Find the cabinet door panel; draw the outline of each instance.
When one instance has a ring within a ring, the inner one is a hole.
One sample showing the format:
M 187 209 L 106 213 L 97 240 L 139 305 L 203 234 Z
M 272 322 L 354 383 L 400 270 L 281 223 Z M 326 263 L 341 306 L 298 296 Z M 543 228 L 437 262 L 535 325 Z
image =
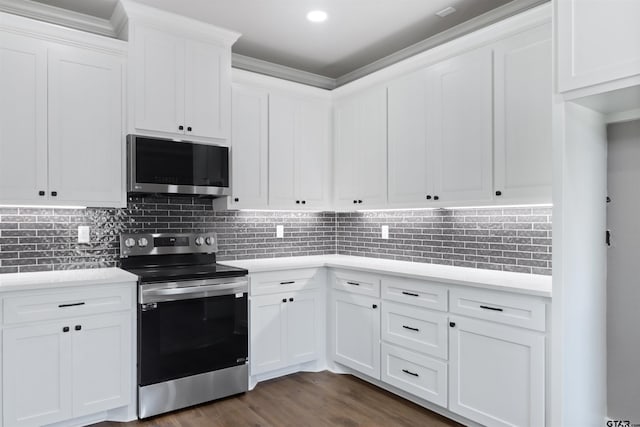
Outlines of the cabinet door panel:
M 450 358 L 449 409 L 468 418 L 488 426 L 543 426 L 545 421 L 544 396 L 545 361 L 544 338 L 542 334 L 487 322 L 451 316 L 449 320 L 455 323 L 455 327 L 450 328 Z
M 266 208 L 268 199 L 268 96 L 267 92 L 238 85 L 233 85 L 232 136 L 231 152 L 232 162 L 232 193 L 230 204 L 235 208 Z
M 251 301 L 251 375 L 254 375 L 278 369 L 286 366 L 286 346 L 285 342 L 286 332 L 286 326 L 285 303 L 282 302 L 283 297 L 279 295 L 270 295 L 268 296 L 254 297 Z
M 295 208 L 295 177 L 296 141 L 296 121 L 299 116 L 298 106 L 294 98 L 273 94 L 269 95 L 269 207 Z
M 39 191 L 47 191 L 47 45 L 39 41 L 3 33 L 0 40 L 0 200 L 12 202 L 25 202 L 45 200 L 49 197 L 40 196 Z
M 374 206 L 385 206 L 387 199 L 387 99 L 386 88 L 381 87 L 369 91 L 363 96 L 360 102 L 358 122 L 359 129 L 358 147 L 354 161 L 359 166 L 358 170 L 359 194 L 358 199 L 363 199 L 363 204 L 359 207 Z
M 71 386 L 70 339 L 71 332 L 64 333 L 62 328 L 68 324 L 59 322 L 16 328 L 11 328 L 3 330 L 3 388 L 4 426 L 39 426 L 55 422 L 72 417 Z
M 130 400 L 131 378 L 131 315 L 127 313 L 117 313 L 93 317 L 81 318 L 76 322 L 82 329 L 78 331 L 73 328 L 72 336 L 73 390 L 73 416 L 87 415 L 129 404 Z
M 179 130 L 180 125 L 184 125 L 185 109 L 185 44 L 184 40 L 154 29 L 136 26 L 135 31 L 135 40 L 133 50 L 133 57 L 135 77 L 135 125 L 137 129 L 171 133 L 185 133 Z
M 552 153 L 551 116 L 552 95 L 551 46 L 551 25 L 548 24 L 503 41 L 495 47 L 495 71 L 494 75 L 495 97 L 495 189 L 501 191 L 501 196 L 497 200 L 540 202 L 551 202 Z
M 353 201 L 358 199 L 359 195 L 358 165 L 360 161 L 358 157 L 358 104 L 353 100 L 347 100 L 337 104 L 334 108 L 334 139 L 335 143 L 334 154 L 334 162 L 335 174 L 334 189 L 336 205 L 343 207 L 355 207 Z
M 187 130 L 187 135 L 224 139 L 228 138 L 229 130 L 230 93 L 229 88 L 231 83 L 230 74 L 229 57 L 224 48 L 213 44 L 189 40 L 186 42 L 185 103 L 185 121 L 184 125 Z M 192 130 L 188 131 L 189 126 Z
M 50 68 L 49 83 L 49 189 L 58 193 L 52 199 L 81 205 L 98 206 L 120 206 L 124 204 L 123 180 L 122 83 L 123 64 L 119 58 L 84 50 L 59 47 L 51 50 L 49 57 Z
M 380 379 L 380 310 L 373 305 L 379 306 L 379 300 L 343 292 L 335 292 L 333 299 L 333 308 L 332 312 L 333 318 L 333 359 L 337 362 L 363 373 L 373 378 Z
M 391 83 L 388 88 L 388 166 L 389 204 L 410 204 L 418 206 L 428 203 L 426 195 L 430 193 L 427 145 L 427 75 L 422 70 Z
M 491 199 L 492 187 L 493 114 L 492 65 L 492 53 L 490 49 L 482 49 L 450 59 L 430 68 L 433 90 L 430 102 L 429 138 L 433 143 L 434 192 L 443 204 L 458 201 L 482 201 Z
M 287 314 L 287 332 L 286 336 L 287 346 L 288 364 L 293 365 L 315 360 L 318 356 L 317 341 L 317 333 L 319 326 L 319 319 L 318 292 L 301 292 L 293 294 L 294 301 L 287 302 L 286 312 Z

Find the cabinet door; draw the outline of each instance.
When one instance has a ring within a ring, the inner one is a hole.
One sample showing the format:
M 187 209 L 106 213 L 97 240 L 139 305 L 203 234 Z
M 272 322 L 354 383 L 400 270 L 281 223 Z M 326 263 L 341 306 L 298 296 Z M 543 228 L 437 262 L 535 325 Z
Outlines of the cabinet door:
M 341 101 L 334 106 L 334 166 L 335 170 L 334 187 L 334 199 L 336 207 L 357 208 L 356 203 L 359 196 L 359 189 L 358 170 L 359 166 L 358 137 L 358 105 L 354 99 L 350 99 Z
M 427 73 L 421 70 L 410 75 L 394 81 L 388 86 L 388 167 L 389 205 L 406 205 L 419 206 L 429 203 L 426 196 L 432 192 L 429 186 L 428 146 L 427 133 L 427 92 L 428 86 Z
M 7 202 L 35 202 L 48 199 L 47 186 L 47 45 L 43 42 L 18 36 L 2 33 L 0 42 L 0 200 Z M 39 196 L 40 191 L 45 191 L 46 196 Z
M 135 77 L 135 128 L 141 130 L 162 132 L 172 134 L 184 134 L 184 130 L 179 130 L 179 126 L 185 126 L 185 44 L 184 39 L 170 35 L 155 29 L 136 26 L 134 30 L 134 43 L 132 51 L 132 64 Z
M 131 313 L 125 312 L 82 318 L 74 322 L 72 329 L 73 402 L 73 413 L 74 417 L 92 414 L 130 404 L 131 378 L 131 355 L 133 351 L 131 337 Z M 78 325 L 81 329 L 77 330 Z
M 511 202 L 551 203 L 552 158 L 551 111 L 552 100 L 551 25 L 547 24 L 497 43 L 494 50 L 495 124 L 495 181 L 496 199 Z
M 300 292 L 292 294 L 293 302 L 289 298 L 286 304 L 286 326 L 287 330 L 286 335 L 288 364 L 293 365 L 315 360 L 318 356 L 318 331 L 320 327 L 319 322 L 319 296 L 317 292 Z
M 492 194 L 493 109 L 492 70 L 492 51 L 488 47 L 447 60 L 430 68 L 432 83 L 432 95 L 429 101 L 429 137 L 433 142 L 434 151 L 431 166 L 434 172 L 434 193 L 443 204 L 460 201 L 469 202 L 491 200 Z
M 122 83 L 123 63 L 119 58 L 86 50 L 66 47 L 55 47 L 50 50 L 49 63 L 49 188 L 53 200 L 87 206 L 123 206 L 125 202 L 123 179 L 123 120 Z
M 251 375 L 272 371 L 286 366 L 286 346 L 285 342 L 286 332 L 286 315 L 284 311 L 286 307 L 285 297 L 280 295 L 266 295 L 268 296 L 254 297 L 251 301 L 251 361 L 250 365 Z
M 278 94 L 270 94 L 269 99 L 269 207 L 290 208 L 296 208 L 295 177 L 296 141 L 296 121 L 300 113 L 296 99 Z
M 370 90 L 362 96 L 359 107 L 358 130 L 358 147 L 354 161 L 358 165 L 359 191 L 358 199 L 363 201 L 360 207 L 384 207 L 387 201 L 387 95 L 385 86 Z
M 539 333 L 483 321 L 451 316 L 450 321 L 456 324 L 450 330 L 450 352 L 449 409 L 454 412 L 487 426 L 542 426 L 545 422 L 545 401 L 544 390 L 545 368 L 545 337 Z
M 184 125 L 188 135 L 211 138 L 225 139 L 229 138 L 229 133 L 231 102 L 230 86 L 231 84 L 230 57 L 227 49 L 218 45 L 198 41 L 186 40 L 185 101 L 185 116 Z
M 640 15 L 640 2 L 633 0 L 558 0 L 556 5 L 557 15 L 557 45 L 558 75 L 559 91 L 563 92 L 640 74 L 640 27 L 637 22 Z
M 72 417 L 71 388 L 72 375 L 71 370 L 70 355 L 71 332 L 63 332 L 63 327 L 71 326 L 61 322 L 6 329 L 3 332 L 3 420 L 5 426 L 41 426 Z
M 296 122 L 296 128 L 295 189 L 296 199 L 301 199 L 302 208 L 315 209 L 327 207 L 329 200 L 329 153 L 330 107 L 328 101 L 307 99 L 300 101 L 300 113 Z
M 268 199 L 268 108 L 268 94 L 263 91 L 234 84 L 233 88 L 232 117 L 232 145 L 231 149 L 232 171 L 232 193 L 230 204 L 233 208 L 266 208 Z
M 376 379 L 380 379 L 380 319 L 379 300 L 373 298 L 342 292 L 335 292 L 333 296 L 332 311 L 332 341 L 333 360 Z

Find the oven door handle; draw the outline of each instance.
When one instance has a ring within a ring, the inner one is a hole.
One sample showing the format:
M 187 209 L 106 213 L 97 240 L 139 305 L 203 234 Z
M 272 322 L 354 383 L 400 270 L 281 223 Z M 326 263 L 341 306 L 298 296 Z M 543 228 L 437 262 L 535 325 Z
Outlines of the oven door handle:
M 142 290 L 140 294 L 140 304 L 156 302 L 160 302 L 221 296 L 239 294 L 248 292 L 248 281 L 238 281 L 230 283 L 222 283 L 213 285 L 181 287 L 158 289 Z

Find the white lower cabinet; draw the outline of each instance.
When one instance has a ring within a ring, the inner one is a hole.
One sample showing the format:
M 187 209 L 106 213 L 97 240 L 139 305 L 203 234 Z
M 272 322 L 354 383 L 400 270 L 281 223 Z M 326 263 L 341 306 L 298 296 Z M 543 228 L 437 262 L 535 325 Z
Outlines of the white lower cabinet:
M 385 343 L 382 343 L 382 365 L 381 379 L 385 382 L 433 403 L 446 407 L 447 403 L 447 363 L 418 353 Z
M 38 426 L 128 405 L 130 401 L 131 379 L 131 314 L 127 312 L 63 319 L 47 323 L 39 323 L 5 329 L 3 335 L 3 416 L 4 426 Z
M 545 336 L 540 333 L 484 321 L 455 316 L 450 316 L 450 342 L 449 410 L 487 426 L 545 426 Z
M 321 313 L 320 294 L 316 291 L 301 291 L 253 297 L 251 303 L 251 375 L 256 375 L 315 360 L 319 357 L 318 334 L 322 317 Z
M 380 320 L 379 299 L 340 291 L 335 291 L 332 300 L 332 344 L 333 360 L 339 363 L 376 379 L 380 379 Z

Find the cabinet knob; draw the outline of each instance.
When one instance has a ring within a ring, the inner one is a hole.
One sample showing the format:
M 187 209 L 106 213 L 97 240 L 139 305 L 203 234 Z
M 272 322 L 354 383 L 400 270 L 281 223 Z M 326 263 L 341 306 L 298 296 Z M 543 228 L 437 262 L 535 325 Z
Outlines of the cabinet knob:
M 192 131 L 192 127 L 187 127 L 187 131 L 190 132 Z
M 64 326 L 62 330 L 64 333 L 69 332 L 70 328 L 68 326 Z
M 296 204 L 300 204 L 300 200 L 296 200 L 295 204 L 296 202 Z
M 286 303 L 287 301 L 286 297 L 285 299 L 284 297 L 282 300 L 283 303 Z
M 235 203 L 236 202 L 239 202 L 239 198 L 235 197 L 237 198 L 234 198 Z
M 179 125 L 178 128 L 180 131 L 184 130 L 184 126 L 183 125 Z
M 304 200 L 303 199 L 301 203 L 303 204 L 306 204 L 306 201 Z
M 80 331 L 82 328 L 82 326 L 80 325 L 76 325 L 74 329 L 77 331 Z
M 502 192 L 500 191 L 496 191 L 495 194 L 497 196 L 501 196 L 502 194 Z
M 433 196 L 433 200 L 439 200 L 439 196 L 435 195 L 437 196 Z
M 430 195 L 426 195 L 426 199 L 429 200 L 433 199 L 432 198 L 432 196 Z
M 362 204 L 364 202 L 362 200 L 358 200 L 358 204 Z
M 356 204 L 357 204 L 357 200 L 354 200 L 353 203 Z
M 45 196 L 46 192 L 41 190 L 38 194 L 40 195 L 38 196 Z
M 294 300 L 294 298 L 289 298 L 289 302 L 293 302 Z
M 51 194 L 51 196 L 56 197 L 57 195 L 57 191 L 52 191 Z
M 456 326 L 455 322 L 451 322 L 450 321 L 449 326 L 453 328 L 454 327 Z
M 374 309 L 376 309 L 378 307 L 377 304 L 373 304 L 372 307 Z

